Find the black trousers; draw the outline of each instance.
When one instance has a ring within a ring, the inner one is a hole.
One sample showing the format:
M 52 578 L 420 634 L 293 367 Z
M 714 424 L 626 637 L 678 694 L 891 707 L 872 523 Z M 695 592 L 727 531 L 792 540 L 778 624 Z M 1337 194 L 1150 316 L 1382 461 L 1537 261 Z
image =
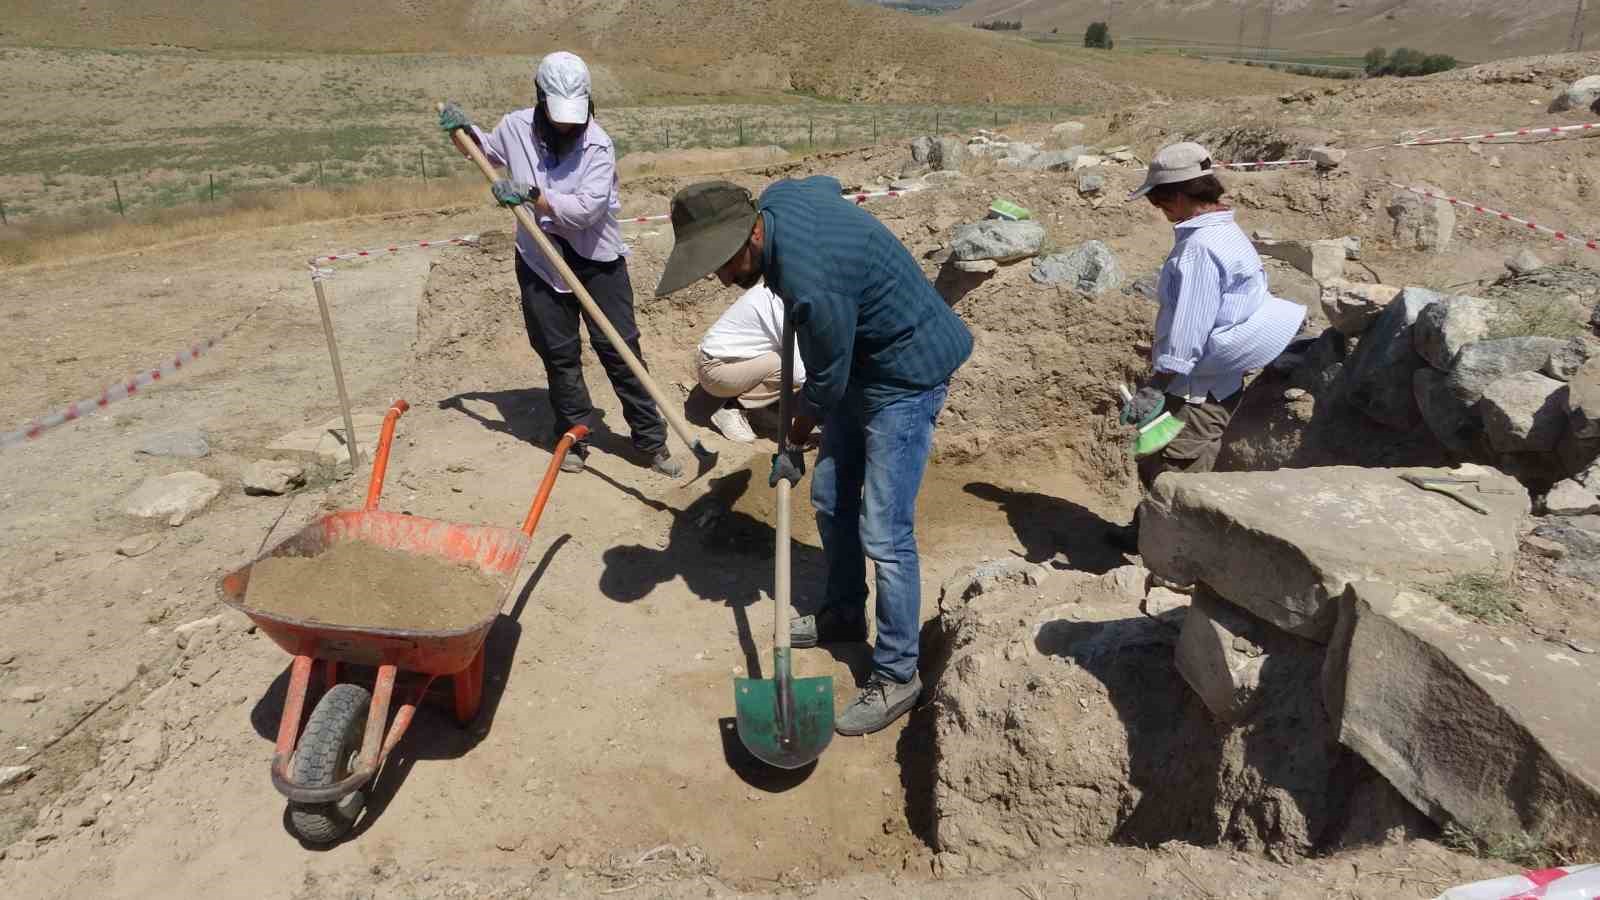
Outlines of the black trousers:
M 545 366 L 555 421 L 553 441 L 577 423 L 595 427 L 593 404 L 583 376 L 579 327 L 580 316 L 586 323 L 592 345 L 623 407 L 636 449 L 650 455 L 666 447 L 666 428 L 660 413 L 639 379 L 630 371 L 619 352 L 587 315 L 583 315 L 575 295 L 556 292 L 517 255 L 516 272 L 521 294 L 522 311 L 531 345 Z M 565 241 L 550 236 L 604 315 L 638 358 L 643 362 L 633 305 L 633 292 L 624 258 L 602 263 L 579 256 Z

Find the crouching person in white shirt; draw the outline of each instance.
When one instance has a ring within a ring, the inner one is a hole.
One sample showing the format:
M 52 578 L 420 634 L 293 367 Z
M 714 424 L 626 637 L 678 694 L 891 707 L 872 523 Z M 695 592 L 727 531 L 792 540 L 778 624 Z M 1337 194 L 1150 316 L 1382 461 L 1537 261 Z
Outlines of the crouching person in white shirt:
M 771 407 L 779 399 L 781 391 L 781 346 L 784 316 L 783 302 L 763 282 L 745 291 L 705 334 L 696 352 L 695 368 L 700 386 L 711 396 L 727 401 L 711 417 L 712 424 L 728 439 L 744 443 L 756 440 L 745 411 Z M 798 389 L 806 380 L 803 363 L 796 352 L 793 367 L 794 389 Z

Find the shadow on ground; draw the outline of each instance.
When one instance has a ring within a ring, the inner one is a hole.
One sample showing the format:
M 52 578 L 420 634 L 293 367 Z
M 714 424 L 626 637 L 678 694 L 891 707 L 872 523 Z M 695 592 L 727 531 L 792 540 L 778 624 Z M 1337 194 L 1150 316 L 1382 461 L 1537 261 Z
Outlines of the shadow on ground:
M 1107 539 L 1116 526 L 1080 504 L 1038 492 L 1013 490 L 984 482 L 970 482 L 963 489 L 971 496 L 996 504 L 1005 514 L 1024 551 L 1023 557 L 1031 563 L 1044 563 L 1054 560 L 1072 569 L 1100 574 L 1126 564 L 1124 557 Z

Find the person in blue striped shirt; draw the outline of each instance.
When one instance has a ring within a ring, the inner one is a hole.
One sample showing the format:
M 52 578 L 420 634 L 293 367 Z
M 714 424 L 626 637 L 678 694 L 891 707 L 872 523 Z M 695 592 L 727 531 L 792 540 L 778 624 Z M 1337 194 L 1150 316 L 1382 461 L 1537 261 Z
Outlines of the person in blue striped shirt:
M 1205 147 L 1184 141 L 1161 149 L 1152 159 L 1146 180 L 1129 198 L 1146 198 L 1175 227 L 1175 244 L 1160 272 L 1151 375 L 1130 403 L 1124 419 L 1139 421 L 1161 406 L 1186 426 L 1164 449 L 1138 460 L 1139 477 L 1146 490 L 1164 472 L 1202 473 L 1214 469 L 1228 425 L 1240 402 L 1247 373 L 1262 368 L 1282 353 L 1300 330 L 1307 312 L 1303 306 L 1271 295 L 1262 261 L 1244 231 L 1235 223 L 1233 211 L 1221 202 L 1225 192 Z M 1136 540 L 1136 531 L 1119 536 L 1119 544 Z

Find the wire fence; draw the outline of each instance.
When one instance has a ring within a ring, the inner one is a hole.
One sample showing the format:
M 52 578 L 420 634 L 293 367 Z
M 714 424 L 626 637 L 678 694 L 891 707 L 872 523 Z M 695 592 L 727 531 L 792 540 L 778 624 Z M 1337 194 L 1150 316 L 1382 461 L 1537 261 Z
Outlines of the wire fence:
M 181 169 L 38 173 L 36 184 L 0 198 L 0 227 L 67 218 L 114 216 L 127 219 L 188 206 L 239 202 L 243 195 L 300 188 L 334 189 L 383 180 L 414 180 L 420 183 L 476 176 L 469 164 L 448 148 L 435 129 L 420 127 L 384 135 L 390 139 L 344 146 L 329 157 L 286 159 L 265 147 L 262 161 L 227 158 L 210 167 L 201 147 Z M 792 152 L 811 152 L 905 140 L 925 134 L 965 133 L 978 128 L 1000 129 L 1019 124 L 1055 121 L 1078 113 L 1073 106 L 982 105 L 841 105 L 799 103 L 764 107 L 628 107 L 602 111 L 598 119 L 614 139 L 619 159 L 629 153 L 776 146 Z

